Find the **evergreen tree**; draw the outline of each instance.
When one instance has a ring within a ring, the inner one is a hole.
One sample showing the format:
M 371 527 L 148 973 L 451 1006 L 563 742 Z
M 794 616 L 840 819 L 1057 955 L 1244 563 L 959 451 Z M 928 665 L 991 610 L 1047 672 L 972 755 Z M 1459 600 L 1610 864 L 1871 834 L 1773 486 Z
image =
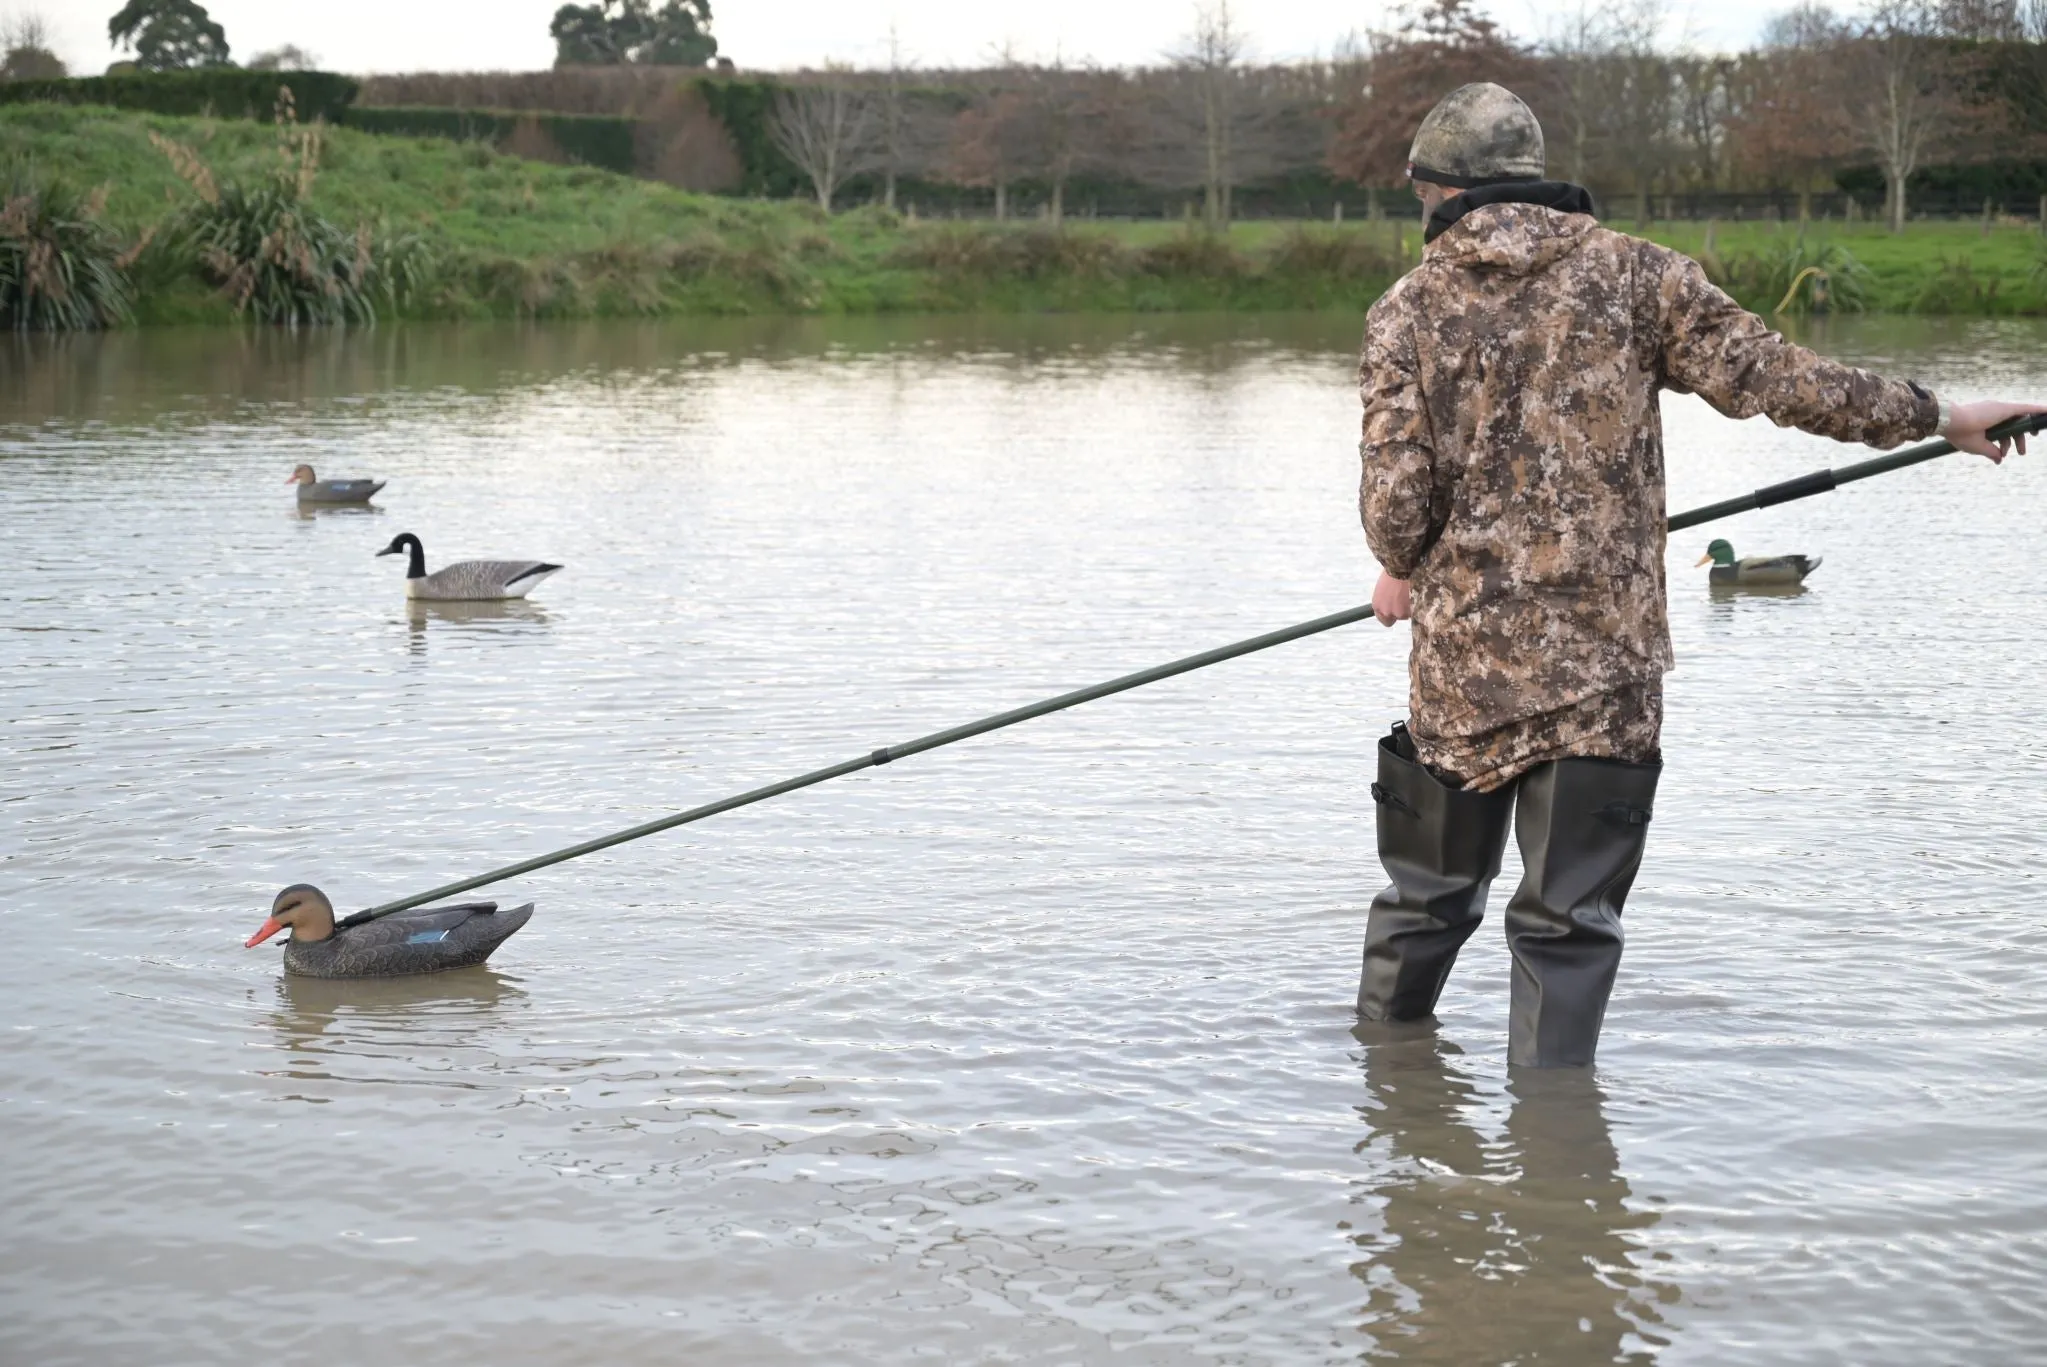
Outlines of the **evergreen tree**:
M 196 0 L 130 0 L 108 23 L 110 46 L 134 48 L 136 65 L 143 70 L 164 71 L 229 64 L 229 46 L 223 29 Z
M 666 0 L 657 11 L 648 0 L 598 0 L 587 4 L 564 4 L 555 14 L 549 29 L 557 44 L 557 65 L 614 65 L 630 63 L 703 67 L 717 55 L 717 41 L 710 33 L 711 13 L 710 0 Z

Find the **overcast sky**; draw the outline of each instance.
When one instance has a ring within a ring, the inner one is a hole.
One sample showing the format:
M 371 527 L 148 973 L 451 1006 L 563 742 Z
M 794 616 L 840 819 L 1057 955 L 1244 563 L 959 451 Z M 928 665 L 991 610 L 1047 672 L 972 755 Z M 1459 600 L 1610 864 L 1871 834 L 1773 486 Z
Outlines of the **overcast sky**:
M 1192 26 L 1193 0 L 1037 0 L 1017 6 L 950 0 L 714 0 L 715 29 L 723 52 L 745 68 L 780 69 L 838 60 L 868 65 L 886 61 L 888 24 L 894 20 L 906 57 L 925 67 L 983 62 L 1005 44 L 1028 59 L 1064 58 L 1130 66 L 1154 61 Z M 553 61 L 548 25 L 558 0 L 205 0 L 239 60 L 280 44 L 294 43 L 318 55 L 323 68 L 353 73 L 421 70 L 539 69 Z M 1382 24 L 1389 6 L 1381 0 L 1238 0 L 1235 14 L 1262 58 L 1281 60 L 1326 54 L 1349 32 Z M 96 74 L 113 58 L 104 27 L 121 0 L 0 0 L 0 17 L 39 12 L 53 31 L 58 54 L 79 74 Z M 1790 0 L 1671 0 L 1674 34 L 1705 48 L 1732 50 L 1752 39 L 1765 15 L 1788 6 Z M 1577 7 L 1559 0 L 1493 0 L 1494 17 L 1525 36 L 1540 32 L 1545 17 Z

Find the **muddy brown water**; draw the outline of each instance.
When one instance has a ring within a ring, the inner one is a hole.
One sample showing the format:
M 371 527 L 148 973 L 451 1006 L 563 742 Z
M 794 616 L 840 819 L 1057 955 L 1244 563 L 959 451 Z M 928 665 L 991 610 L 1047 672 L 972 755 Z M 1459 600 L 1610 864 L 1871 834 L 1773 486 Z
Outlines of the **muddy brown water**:
M 1437 1041 L 1366 1050 L 1349 1033 L 1362 910 L 1378 885 L 1365 787 L 1374 737 L 1402 709 L 1404 632 L 1355 626 L 553 869 L 497 890 L 540 910 L 486 971 L 366 985 L 284 980 L 274 946 L 241 948 L 278 886 L 309 879 L 357 908 L 1006 707 L 1363 601 L 1374 572 L 1355 521 L 1354 317 L 409 328 L 346 336 L 170 333 L 0 344 L 0 1356 L 14 1364 L 515 1363 L 1897 1363 L 2040 1361 L 2047 1322 L 2047 900 L 2039 835 L 2047 815 L 2047 461 L 1952 458 L 1676 540 L 1668 772 L 1597 1075 L 1510 1079 L 1503 1063 L 1506 963 L 1494 915 L 1465 953 Z M 2047 390 L 2047 328 L 1869 321 L 1816 334 L 1824 349 L 1962 394 Z M 1714 500 L 1857 452 L 1669 399 L 1673 508 Z M 531 554 L 568 565 L 521 606 L 409 609 L 383 543 L 412 530 L 431 560 Z M 1691 565 L 1709 539 L 1826 557 L 1801 595 L 1715 597 Z M 295 464 L 390 480 L 374 511 L 299 513 L 282 479 Z

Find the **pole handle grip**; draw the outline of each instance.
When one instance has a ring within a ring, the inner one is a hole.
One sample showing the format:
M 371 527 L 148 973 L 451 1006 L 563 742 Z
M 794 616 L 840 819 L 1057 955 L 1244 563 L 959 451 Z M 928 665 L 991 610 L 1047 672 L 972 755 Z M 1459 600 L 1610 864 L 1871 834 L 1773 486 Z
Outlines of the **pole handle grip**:
M 1839 485 L 1835 471 L 1830 468 L 1814 472 L 1756 490 L 1753 496 L 1755 508 L 1761 508 L 1833 490 Z

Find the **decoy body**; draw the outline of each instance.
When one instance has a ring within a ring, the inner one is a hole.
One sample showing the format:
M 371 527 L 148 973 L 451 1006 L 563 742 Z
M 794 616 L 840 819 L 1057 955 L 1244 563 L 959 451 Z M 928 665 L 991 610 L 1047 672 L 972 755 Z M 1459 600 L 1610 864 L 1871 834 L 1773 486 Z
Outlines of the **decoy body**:
M 330 480 L 318 480 L 311 465 L 299 464 L 286 482 L 297 485 L 297 498 L 300 503 L 321 503 L 340 504 L 365 502 L 384 486 L 386 482 L 366 479 Z
M 436 972 L 483 964 L 500 944 L 528 922 L 534 908 L 531 903 L 501 912 L 493 901 L 412 909 L 337 930 L 332 902 L 315 886 L 300 883 L 283 889 L 274 900 L 270 914 L 244 947 L 254 947 L 287 928 L 293 933 L 284 950 L 286 973 L 319 978 L 388 977 Z
M 433 601 L 471 601 L 522 598 L 537 584 L 564 566 L 540 561 L 467 561 L 449 565 L 431 574 L 426 573 L 422 543 L 413 533 L 400 533 L 378 556 L 409 552 L 406 591 L 408 598 Z
M 1822 563 L 1822 559 L 1801 554 L 1750 557 L 1737 560 L 1731 544 L 1722 538 L 1710 543 L 1706 554 L 1695 564 L 1700 565 L 1713 564 L 1709 576 L 1710 583 L 1717 586 L 1743 586 L 1772 587 L 1798 585 Z

